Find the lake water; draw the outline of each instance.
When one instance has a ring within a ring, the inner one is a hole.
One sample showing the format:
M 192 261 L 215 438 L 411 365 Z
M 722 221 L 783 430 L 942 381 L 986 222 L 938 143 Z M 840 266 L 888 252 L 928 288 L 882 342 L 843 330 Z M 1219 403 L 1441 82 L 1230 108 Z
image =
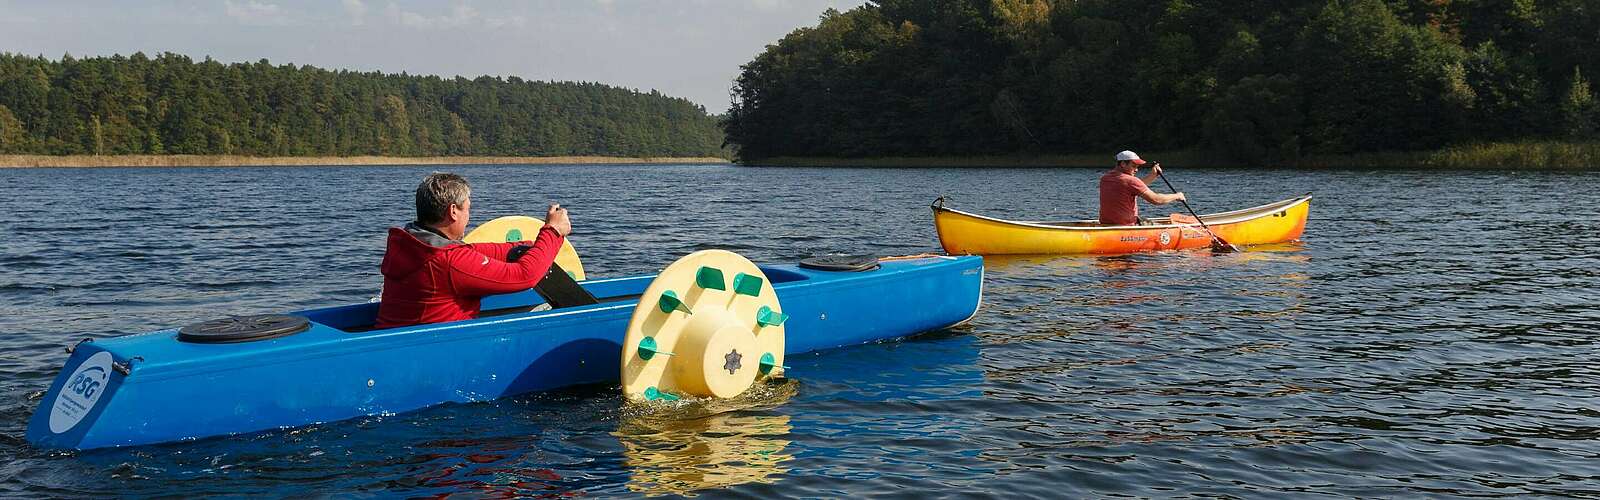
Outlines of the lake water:
M 1316 191 L 1304 241 L 1233 254 L 1161 253 L 1118 257 L 990 258 L 983 308 L 971 324 L 902 341 L 789 358 L 791 383 L 767 388 L 745 404 L 714 414 L 638 414 L 625 409 L 615 386 L 589 387 L 257 434 L 166 445 L 77 453 L 35 451 L 22 438 L 28 418 L 75 340 L 143 332 L 217 317 L 367 301 L 377 291 L 385 228 L 410 220 L 416 181 L 436 167 L 0 170 L 0 267 L 0 496 L 437 496 L 728 494 L 757 497 L 966 496 L 1417 496 L 1600 495 L 1600 218 L 1597 174 L 1332 170 L 1168 170 L 1202 213 L 1251 206 Z M 454 166 L 473 183 L 475 220 L 541 212 L 552 199 L 571 208 L 577 246 L 591 278 L 647 274 L 696 249 L 727 248 L 764 263 L 823 253 L 912 254 L 939 250 L 927 203 L 947 194 L 956 208 L 1020 219 L 1090 218 L 1094 215 L 1097 169 L 766 169 L 723 166 Z

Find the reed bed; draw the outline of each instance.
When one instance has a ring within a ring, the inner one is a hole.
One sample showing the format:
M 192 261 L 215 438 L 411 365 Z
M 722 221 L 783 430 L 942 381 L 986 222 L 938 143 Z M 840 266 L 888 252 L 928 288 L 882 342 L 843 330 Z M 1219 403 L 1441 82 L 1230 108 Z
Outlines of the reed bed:
M 1523 143 L 1494 143 L 1467 145 L 1448 148 L 1431 154 L 1426 160 L 1429 166 L 1449 168 L 1499 168 L 1536 170 L 1561 169 L 1589 169 L 1600 168 L 1600 142 L 1527 142 Z

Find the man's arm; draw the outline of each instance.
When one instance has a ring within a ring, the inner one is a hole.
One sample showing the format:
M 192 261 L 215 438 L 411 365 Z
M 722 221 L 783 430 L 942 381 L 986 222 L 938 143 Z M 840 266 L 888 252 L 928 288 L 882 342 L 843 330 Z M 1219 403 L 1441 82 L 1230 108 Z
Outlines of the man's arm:
M 1167 194 L 1155 192 L 1146 187 L 1140 191 L 1139 196 L 1147 202 L 1157 205 L 1163 205 L 1177 201 L 1186 200 L 1185 196 L 1182 192 L 1171 194 Z
M 1159 193 L 1149 189 L 1147 181 L 1135 179 L 1128 182 L 1137 184 L 1133 187 L 1138 193 L 1139 197 L 1150 203 L 1157 205 L 1163 205 L 1177 201 L 1186 199 L 1182 192 L 1170 194 Z M 1159 177 L 1159 166 L 1157 166 L 1154 173 L 1148 177 Z
M 452 252 L 449 263 L 452 286 L 455 293 L 468 296 L 481 296 L 522 291 L 537 285 L 549 269 L 564 240 L 559 231 L 547 225 L 540 230 L 530 249 L 515 262 L 506 262 L 504 253 L 492 256 L 479 252 L 472 246 Z M 512 244 L 492 244 L 505 245 L 508 249 Z M 487 248 L 498 249 L 496 245 Z
M 1161 179 L 1161 177 L 1163 170 L 1158 161 L 1152 165 L 1150 173 L 1144 177 L 1140 179 L 1146 186 L 1150 185 Z
M 468 243 L 472 248 L 477 251 L 503 261 L 510 261 L 510 251 L 517 247 L 537 245 L 526 240 L 516 242 L 492 243 Z M 571 233 L 571 226 L 566 209 L 561 208 L 559 204 L 551 204 L 545 218 L 546 223 L 541 229 L 541 234 L 545 228 L 554 229 L 559 237 L 563 238 Z
M 517 246 L 522 246 L 531 245 L 531 242 L 525 240 L 518 242 L 496 242 L 474 243 L 467 243 L 467 245 L 476 251 L 502 261 L 508 261 L 508 255 L 511 249 Z

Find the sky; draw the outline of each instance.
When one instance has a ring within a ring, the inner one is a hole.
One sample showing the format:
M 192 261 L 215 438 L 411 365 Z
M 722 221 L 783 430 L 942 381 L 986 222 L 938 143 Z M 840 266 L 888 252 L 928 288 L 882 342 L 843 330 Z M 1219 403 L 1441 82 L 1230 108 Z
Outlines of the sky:
M 718 114 L 729 108 L 729 89 L 741 66 L 794 29 L 815 26 L 822 12 L 831 7 L 844 11 L 865 3 L 859 0 L 615 0 L 435 1 L 385 0 L 55 1 L 0 0 L 0 51 L 59 59 L 64 54 L 82 57 L 171 52 L 226 62 L 253 62 L 265 58 L 275 64 L 307 64 L 324 68 L 449 76 L 518 76 L 527 80 L 588 81 L 687 98 Z

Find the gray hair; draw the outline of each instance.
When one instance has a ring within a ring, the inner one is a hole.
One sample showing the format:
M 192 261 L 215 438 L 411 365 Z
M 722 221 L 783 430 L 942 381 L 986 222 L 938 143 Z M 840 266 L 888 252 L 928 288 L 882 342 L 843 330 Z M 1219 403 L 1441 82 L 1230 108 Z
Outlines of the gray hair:
M 465 205 L 471 193 L 470 186 L 462 176 L 453 173 L 433 172 L 419 184 L 415 194 L 418 223 L 425 225 L 437 224 L 446 221 L 450 205 Z

